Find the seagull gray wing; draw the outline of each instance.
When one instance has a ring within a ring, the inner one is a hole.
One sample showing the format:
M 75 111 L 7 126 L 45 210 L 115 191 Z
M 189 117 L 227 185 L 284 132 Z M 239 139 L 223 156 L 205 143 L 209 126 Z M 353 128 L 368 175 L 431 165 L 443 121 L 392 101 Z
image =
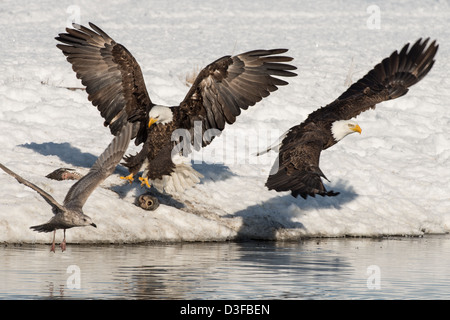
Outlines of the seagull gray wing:
M 27 186 L 39 193 L 44 199 L 46 202 L 52 206 L 52 210 L 54 214 L 55 214 L 60 211 L 64 211 L 64 208 L 49 194 L 34 184 L 28 181 L 12 171 L 0 163 L 0 168 L 15 178 L 18 182 Z
M 133 126 L 131 123 L 127 123 L 109 145 L 96 161 L 93 166 L 87 174 L 73 185 L 68 192 L 64 200 L 64 206 L 70 209 L 82 211 L 81 210 L 83 206 L 90 195 L 99 184 L 105 180 L 108 176 L 112 174 L 116 167 L 118 165 L 127 149 L 132 136 Z

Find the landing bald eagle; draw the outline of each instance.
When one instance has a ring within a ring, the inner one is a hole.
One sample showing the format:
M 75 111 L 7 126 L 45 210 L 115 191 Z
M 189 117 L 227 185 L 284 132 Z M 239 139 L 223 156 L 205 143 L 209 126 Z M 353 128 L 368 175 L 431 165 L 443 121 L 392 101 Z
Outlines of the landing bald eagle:
M 175 129 L 187 129 L 194 140 L 194 122 L 200 121 L 202 134 L 209 129 L 223 130 L 226 123 L 233 124 L 241 111 L 246 109 L 282 86 L 289 83 L 273 76 L 291 77 L 297 75 L 291 71 L 297 68 L 285 63 L 294 60 L 290 57 L 280 55 L 288 49 L 256 50 L 233 56 L 224 56 L 205 67 L 198 75 L 183 101 L 177 107 L 170 107 L 155 105 L 148 95 L 140 67 L 129 51 L 111 38 L 103 31 L 90 22 L 91 29 L 74 23 L 74 29 L 66 28 L 67 33 L 61 33 L 56 39 L 64 44 L 56 45 L 66 56 L 77 76 L 86 87 L 88 98 L 99 111 L 105 120 L 104 125 L 109 127 L 112 134 L 116 135 L 127 122 L 132 122 L 136 125 L 133 137 L 136 145 L 143 143 L 141 151 L 137 155 L 125 157 L 125 164 L 131 174 L 126 178 L 132 181 L 134 176 L 144 164 L 147 166 L 140 181 L 148 185 L 148 179 L 160 182 L 154 186 L 179 191 L 199 181 L 200 174 L 185 164 L 176 164 L 172 161 L 171 152 L 176 143 L 170 139 Z M 197 150 L 209 144 L 213 137 L 205 137 L 198 145 L 194 146 Z
M 327 179 L 319 167 L 319 160 L 321 152 L 337 143 L 348 134 L 361 131 L 359 125 L 349 120 L 367 110 L 375 108 L 376 104 L 388 100 L 400 97 L 408 92 L 408 88 L 421 80 L 430 70 L 435 62 L 434 57 L 438 49 L 435 40 L 427 47 L 429 39 L 419 39 L 410 48 L 408 42 L 398 54 L 397 50 L 376 66 L 362 78 L 348 88 L 344 93 L 331 103 L 311 113 L 304 122 L 291 128 L 281 139 L 281 143 L 267 150 L 275 149 L 279 150 L 279 154 L 266 183 L 267 189 L 279 191 L 291 191 L 292 196 L 296 197 L 299 195 L 305 199 L 309 196 L 313 197 L 317 194 L 324 196 L 337 196 L 339 192 L 327 191 L 324 186 L 321 178 Z

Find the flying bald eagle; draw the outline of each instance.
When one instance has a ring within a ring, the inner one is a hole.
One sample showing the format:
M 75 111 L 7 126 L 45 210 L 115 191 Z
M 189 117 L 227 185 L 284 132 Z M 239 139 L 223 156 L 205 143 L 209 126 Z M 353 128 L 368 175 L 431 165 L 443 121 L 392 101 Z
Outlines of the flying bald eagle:
M 267 189 L 279 191 L 291 191 L 292 196 L 296 197 L 299 195 L 305 199 L 308 195 L 313 197 L 317 194 L 324 196 L 337 196 L 339 192 L 327 191 L 324 186 L 321 178 L 328 180 L 319 167 L 319 159 L 322 151 L 332 146 L 349 134 L 356 132 L 362 133 L 358 124 L 350 120 L 366 110 L 375 108 L 377 103 L 403 96 L 408 92 L 408 88 L 421 80 L 430 70 L 435 62 L 434 57 L 438 49 L 435 40 L 427 47 L 429 40 L 418 39 L 410 48 L 409 43 L 405 45 L 399 53 L 395 51 L 349 88 L 333 102 L 311 113 L 304 122 L 291 128 L 280 138 L 281 142 L 273 147 L 269 147 L 264 153 L 270 150 L 278 150 L 279 154 L 266 183 Z
M 179 191 L 198 182 L 202 175 L 183 163 L 177 164 L 173 162 L 171 153 L 178 141 L 172 141 L 172 133 L 177 129 L 188 129 L 193 145 L 195 136 L 194 129 L 196 122 L 201 124 L 202 140 L 193 147 L 197 150 L 209 144 L 215 138 L 204 134 L 208 129 L 223 130 L 226 123 L 231 124 L 235 122 L 242 109 L 246 109 L 282 86 L 289 83 L 273 76 L 291 77 L 297 75 L 291 71 L 297 68 L 285 63 L 294 60 L 290 57 L 281 55 L 288 49 L 258 50 L 251 51 L 234 56 L 225 56 L 213 62 L 201 70 L 183 101 L 178 106 L 170 107 L 155 105 L 148 95 L 141 70 L 135 59 L 125 47 L 115 41 L 94 24 L 88 23 L 92 29 L 73 23 L 74 29 L 66 28 L 67 33 L 61 33 L 56 39 L 64 44 L 56 45 L 66 56 L 77 76 L 86 87 L 88 98 L 99 111 L 105 120 L 104 125 L 109 127 L 112 134 L 116 135 L 127 122 L 132 122 L 136 126 L 133 135 L 136 145 L 143 143 L 141 151 L 133 156 L 126 156 L 124 164 L 131 174 L 125 178 L 131 181 L 144 164 L 146 167 L 140 180 L 148 186 L 148 179 L 152 180 L 155 186 L 166 191 Z

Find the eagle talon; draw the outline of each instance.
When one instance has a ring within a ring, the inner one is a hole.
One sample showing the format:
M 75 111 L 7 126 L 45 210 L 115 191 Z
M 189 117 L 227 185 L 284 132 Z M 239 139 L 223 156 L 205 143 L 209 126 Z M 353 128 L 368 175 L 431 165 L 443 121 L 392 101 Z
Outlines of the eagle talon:
M 139 177 L 139 179 L 141 182 L 141 186 L 142 188 L 145 184 L 148 188 L 152 188 L 151 187 L 148 181 L 148 178 Z
M 131 175 L 125 176 L 126 177 L 121 176 L 120 179 L 127 180 L 128 180 L 128 181 L 130 184 L 134 181 L 133 174 L 129 174 Z

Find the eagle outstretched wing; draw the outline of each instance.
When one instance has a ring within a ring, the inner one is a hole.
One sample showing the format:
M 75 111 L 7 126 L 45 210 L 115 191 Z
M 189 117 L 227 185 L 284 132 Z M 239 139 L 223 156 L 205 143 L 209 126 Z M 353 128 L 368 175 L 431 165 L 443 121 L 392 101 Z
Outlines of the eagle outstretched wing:
M 130 52 L 122 44 L 117 43 L 98 27 L 92 23 L 88 23 L 92 29 L 77 24 L 73 24 L 74 29 L 66 28 L 67 33 L 61 33 L 55 39 L 63 43 L 56 45 L 67 58 L 76 74 L 86 88 L 88 98 L 99 111 L 105 120 L 104 125 L 109 127 L 113 135 L 117 134 L 128 121 L 129 116 L 141 109 L 146 115 L 153 105 L 147 91 L 140 66 Z M 135 143 L 138 144 L 145 141 L 146 135 L 145 125 L 141 124 L 139 134 L 135 131 L 132 138 L 138 136 Z
M 249 106 L 253 106 L 281 86 L 289 83 L 275 76 L 290 77 L 297 75 L 291 71 L 297 67 L 284 63 L 294 60 L 290 57 L 279 55 L 285 53 L 288 49 L 274 49 L 272 50 L 254 50 L 234 56 L 225 56 L 213 62 L 200 71 L 188 93 L 181 103 L 179 112 L 184 114 L 179 117 L 186 120 L 180 126 L 187 129 L 193 128 L 195 121 L 202 121 L 202 133 L 209 129 L 223 130 L 226 123 L 231 124 L 235 122 L 242 109 L 246 110 Z M 207 137 L 203 141 L 203 146 L 207 145 L 212 140 Z M 195 146 L 197 150 L 201 146 Z
M 328 120 L 348 120 L 357 116 L 368 109 L 375 108 L 376 104 L 403 96 L 407 93 L 410 87 L 418 82 L 426 76 L 431 69 L 435 62 L 434 57 L 439 47 L 435 41 L 431 42 L 427 48 L 429 38 L 422 40 L 420 37 L 412 46 L 408 43 L 399 52 L 395 51 L 388 57 L 384 59 L 379 63 L 363 77 L 353 84 L 333 102 L 311 114 L 309 118 L 313 118 L 317 115 L 322 118 L 325 114 L 336 117 Z

